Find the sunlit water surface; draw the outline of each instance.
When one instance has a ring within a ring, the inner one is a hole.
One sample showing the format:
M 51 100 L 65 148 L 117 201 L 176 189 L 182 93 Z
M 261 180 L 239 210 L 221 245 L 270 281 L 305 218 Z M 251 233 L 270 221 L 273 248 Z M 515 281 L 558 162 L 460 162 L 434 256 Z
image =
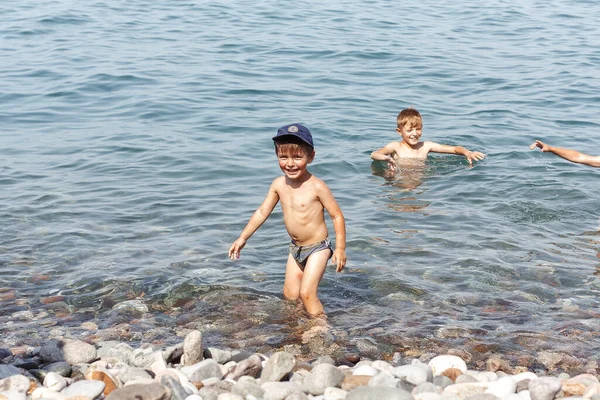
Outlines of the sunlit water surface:
M 279 206 L 234 263 L 226 254 L 279 172 L 271 139 L 280 125 L 304 122 L 315 136 L 316 158 L 309 169 L 329 185 L 346 216 L 348 265 L 341 274 L 330 265 L 319 288 L 331 328 L 324 344 L 327 349 L 358 352 L 368 356 L 450 351 L 483 360 L 494 352 L 515 359 L 547 352 L 565 353 L 583 362 L 596 359 L 600 342 L 599 171 L 527 149 L 534 138 L 599 155 L 600 57 L 600 3 L 594 1 L 448 2 L 423 1 L 409 5 L 378 0 L 363 2 L 236 1 L 59 1 L 11 2 L 0 3 L 0 346 L 36 345 L 49 335 L 69 335 L 91 340 L 116 329 L 121 339 L 140 344 L 177 343 L 188 329 L 202 329 L 207 345 L 266 351 L 295 348 L 308 356 L 321 350 L 306 337 L 314 322 L 281 296 L 288 240 Z M 407 164 L 393 177 L 369 160 L 370 152 L 395 139 L 396 113 L 413 104 L 424 116 L 423 139 L 480 150 L 488 156 L 470 169 L 463 157 L 434 155 L 424 163 Z

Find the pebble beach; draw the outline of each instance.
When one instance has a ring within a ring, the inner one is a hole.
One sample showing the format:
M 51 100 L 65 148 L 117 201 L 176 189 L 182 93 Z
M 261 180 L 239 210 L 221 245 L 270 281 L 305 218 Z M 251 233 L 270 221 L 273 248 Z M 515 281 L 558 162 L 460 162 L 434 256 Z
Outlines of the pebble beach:
M 561 398 L 600 400 L 600 388 L 597 364 L 591 362 L 578 366 L 570 365 L 571 373 L 561 367 L 559 361 L 538 360 L 536 371 L 512 364 L 500 355 L 490 355 L 480 369 L 468 364 L 468 360 L 455 354 L 420 353 L 416 348 L 391 354 L 387 359 L 373 359 L 357 353 L 306 356 L 297 346 L 267 354 L 253 351 L 216 348 L 205 342 L 201 330 L 188 330 L 183 340 L 172 346 L 143 345 L 136 348 L 123 341 L 98 339 L 85 341 L 74 338 L 54 337 L 35 347 L 0 348 L 0 400 L 102 400 L 294 400 L 311 399 L 334 400 L 379 400 L 386 399 L 417 400 L 549 400 Z M 326 345 L 326 331 L 315 325 L 306 340 Z

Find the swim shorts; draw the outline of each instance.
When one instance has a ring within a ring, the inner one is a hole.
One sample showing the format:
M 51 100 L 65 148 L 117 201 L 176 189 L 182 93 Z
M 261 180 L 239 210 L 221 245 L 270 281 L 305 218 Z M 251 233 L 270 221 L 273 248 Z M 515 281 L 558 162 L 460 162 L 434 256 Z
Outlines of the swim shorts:
M 333 250 L 330 240 L 327 238 L 315 244 L 304 246 L 300 246 L 296 245 L 293 241 L 289 246 L 290 253 L 295 260 L 298 264 L 301 270 L 304 271 L 308 258 L 312 253 L 326 249 L 330 249 L 331 253 L 329 257 L 330 259 L 333 254 Z

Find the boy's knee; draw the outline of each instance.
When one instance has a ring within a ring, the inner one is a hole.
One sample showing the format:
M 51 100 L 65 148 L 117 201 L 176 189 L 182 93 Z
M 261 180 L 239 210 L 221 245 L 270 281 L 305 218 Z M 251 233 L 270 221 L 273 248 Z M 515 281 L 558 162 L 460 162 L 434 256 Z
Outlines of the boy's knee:
M 316 291 L 309 289 L 301 288 L 300 292 L 300 296 L 301 300 L 305 303 L 308 301 L 313 301 L 316 299 L 318 299 Z
M 288 288 L 284 286 L 283 293 L 284 298 L 288 300 L 297 300 L 299 297 L 299 293 L 289 290 Z

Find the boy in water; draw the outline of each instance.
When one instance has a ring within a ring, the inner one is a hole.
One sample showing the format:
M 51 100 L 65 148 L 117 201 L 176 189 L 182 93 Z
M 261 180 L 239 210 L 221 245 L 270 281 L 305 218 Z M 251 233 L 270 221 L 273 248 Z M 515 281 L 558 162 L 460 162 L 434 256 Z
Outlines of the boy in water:
M 541 149 L 542 152 L 550 152 L 555 154 L 569 161 L 595 167 L 600 167 L 600 156 L 593 156 L 582 153 L 575 150 L 551 146 L 544 143 L 538 140 L 537 140 L 532 144 L 530 145 L 530 149 L 533 150 L 537 147 Z
M 341 271 L 346 263 L 345 247 L 346 243 L 345 220 L 342 212 L 327 185 L 308 171 L 307 166 L 313 161 L 315 154 L 312 136 L 307 128 L 299 124 L 292 124 L 280 128 L 273 139 L 275 143 L 275 151 L 279 161 L 279 166 L 284 175 L 275 179 L 272 183 L 264 201 L 254 213 L 239 237 L 229 248 L 229 257 L 233 260 L 238 259 L 241 251 L 250 237 L 267 219 L 278 202 L 281 202 L 285 227 L 291 238 L 290 251 L 287 262 L 283 292 L 285 298 L 293 300 L 300 298 L 308 313 L 314 315 L 323 313 L 323 307 L 317 295 L 318 285 L 322 278 L 329 258 L 337 265 L 337 272 Z M 324 218 L 325 209 L 332 219 L 336 237 L 335 250 L 332 249 L 328 236 L 328 231 Z
M 402 141 L 395 141 L 388 144 L 382 148 L 371 153 L 372 160 L 387 161 L 390 169 L 395 170 L 399 159 L 413 158 L 411 159 L 426 159 L 429 152 L 455 154 L 464 155 L 471 166 L 473 160 L 481 160 L 486 156 L 480 152 L 473 152 L 461 146 L 450 146 L 428 141 L 419 141 L 422 134 L 422 118 L 419 112 L 413 108 L 408 108 L 401 111 L 397 117 L 397 127 L 396 131 L 401 135 Z

